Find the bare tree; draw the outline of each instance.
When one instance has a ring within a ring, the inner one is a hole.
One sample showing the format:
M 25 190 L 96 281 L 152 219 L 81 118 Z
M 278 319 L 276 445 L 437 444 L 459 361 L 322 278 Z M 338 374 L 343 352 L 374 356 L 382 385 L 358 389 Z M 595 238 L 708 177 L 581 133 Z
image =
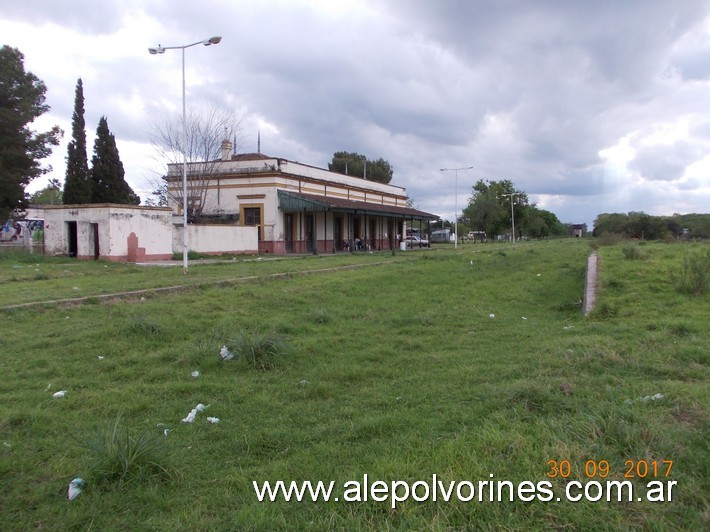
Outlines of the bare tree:
M 241 118 L 230 111 L 211 106 L 188 111 L 186 121 L 187 197 L 188 220 L 196 221 L 201 218 L 204 210 L 209 207 L 206 203 L 208 188 L 218 178 L 222 164 L 221 151 L 224 140 L 232 143 L 232 149 L 236 151 Z M 179 115 L 163 123 L 154 125 L 151 137 L 151 141 L 156 151 L 156 158 L 166 165 L 166 173 L 156 182 L 151 183 L 156 191 L 164 192 L 169 206 L 183 206 L 183 149 L 183 130 L 182 117 Z

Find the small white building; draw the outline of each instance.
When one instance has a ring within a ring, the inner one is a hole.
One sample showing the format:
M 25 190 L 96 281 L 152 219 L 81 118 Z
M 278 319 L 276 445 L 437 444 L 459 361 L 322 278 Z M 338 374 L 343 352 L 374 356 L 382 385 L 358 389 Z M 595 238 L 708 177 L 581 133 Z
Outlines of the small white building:
M 135 262 L 172 259 L 173 253 L 173 234 L 172 211 L 167 208 L 146 207 L 112 204 L 84 204 L 80 205 L 33 206 L 27 212 L 31 217 L 44 220 L 44 254 L 49 255 L 65 255 L 82 259 L 101 259 L 123 262 Z
M 79 205 L 33 206 L 28 211 L 28 216 L 43 221 L 43 252 L 47 255 L 62 255 L 84 259 L 100 259 L 123 262 L 140 262 L 172 259 L 174 252 L 183 252 L 183 234 L 182 219 L 176 220 L 171 209 L 166 207 L 149 207 L 113 204 L 83 204 Z M 188 225 L 190 250 L 205 254 L 256 254 L 258 249 L 257 230 L 253 227 L 239 227 L 220 225 Z

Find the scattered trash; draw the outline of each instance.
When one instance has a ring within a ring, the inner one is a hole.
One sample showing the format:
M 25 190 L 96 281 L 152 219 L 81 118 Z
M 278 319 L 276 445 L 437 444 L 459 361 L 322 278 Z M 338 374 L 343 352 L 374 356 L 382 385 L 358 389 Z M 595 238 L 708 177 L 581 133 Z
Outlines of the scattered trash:
M 309 381 L 304 379 L 304 380 L 299 381 L 299 385 L 304 386 L 308 385 L 309 383 Z
M 212 424 L 216 424 L 220 422 L 220 419 L 216 417 L 207 417 L 207 421 L 211 423 Z
M 563 330 L 568 330 L 574 328 L 574 326 L 573 325 L 569 325 L 564 327 L 563 326 Z
M 167 437 L 171 431 L 171 429 L 167 428 L 165 429 L 164 429 L 163 433 L 165 437 Z
M 193 371 L 192 370 L 191 376 L 194 378 L 198 378 L 200 376 L 200 372 L 197 370 Z
M 73 290 L 78 291 L 79 289 L 79 287 L 75 286 L 74 285 Z
M 490 314 L 489 315 L 490 318 L 495 318 L 495 314 L 492 313 Z
M 523 320 L 527 320 L 527 318 L 523 316 L 522 318 Z
M 62 398 L 66 396 L 67 395 L 67 391 L 66 390 L 62 390 L 57 392 L 56 391 L 53 395 L 53 398 Z
M 140 299 L 140 301 L 145 301 L 145 297 L 142 296 Z
M 46 392 L 50 390 L 51 386 L 51 382 L 50 384 L 49 382 L 45 390 Z
M 661 400 L 665 398 L 664 394 L 658 393 L 652 396 L 645 396 L 641 398 L 637 399 L 644 402 L 655 401 Z M 633 404 L 634 401 L 631 399 L 626 399 L 623 404 L 629 405 Z
M 471 259 L 470 264 L 473 265 L 473 261 Z
M 540 277 L 541 275 L 542 274 L 537 274 L 537 277 Z
M 70 501 L 74 500 L 74 499 L 80 495 L 85 485 L 85 481 L 80 478 L 74 478 L 70 483 L 68 489 L 67 496 Z
M 105 357 L 100 355 L 96 357 L 99 359 L 97 360 L 103 360 L 104 358 Z
M 11 448 L 11 444 L 5 441 L 3 442 L 3 446 L 7 448 Z
M 652 396 L 647 396 L 643 397 L 643 401 L 645 402 L 652 401 L 660 400 L 664 398 L 664 395 L 659 393 L 656 394 Z
M 189 414 L 184 418 L 182 420 L 183 423 L 193 423 L 198 413 L 204 411 L 206 407 L 204 404 L 200 403 L 195 408 L 191 410 Z
M 220 356 L 222 360 L 230 360 L 234 358 L 234 353 L 230 352 L 226 345 L 221 348 L 220 352 Z

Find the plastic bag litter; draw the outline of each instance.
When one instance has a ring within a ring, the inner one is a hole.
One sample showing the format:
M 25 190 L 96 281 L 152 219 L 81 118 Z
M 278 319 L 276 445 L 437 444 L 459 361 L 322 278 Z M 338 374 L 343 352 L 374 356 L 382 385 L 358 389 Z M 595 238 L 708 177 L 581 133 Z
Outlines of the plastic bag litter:
M 192 409 L 188 415 L 184 418 L 182 420 L 183 423 L 193 423 L 198 413 L 204 411 L 206 407 L 204 404 L 200 403 L 196 407 Z
M 226 345 L 221 348 L 220 352 L 220 356 L 222 360 L 230 360 L 234 358 L 234 353 L 230 352 Z
M 67 395 L 67 391 L 66 390 L 62 390 L 57 392 L 56 392 L 51 396 L 54 398 L 62 398 L 66 396 Z
M 212 424 L 216 424 L 220 422 L 220 419 L 216 417 L 207 417 L 207 421 L 211 423 Z
M 194 378 L 196 378 L 200 376 L 200 372 L 196 370 L 194 371 L 192 371 L 191 376 Z
M 70 482 L 67 493 L 67 496 L 70 501 L 73 500 L 80 495 L 85 485 L 85 481 L 80 478 L 75 478 Z
M 660 393 L 658 393 L 652 396 L 647 396 L 643 397 L 643 401 L 647 402 L 650 401 L 660 400 L 664 398 L 664 395 Z
M 495 314 L 492 313 L 490 314 L 489 315 L 490 318 L 495 318 Z

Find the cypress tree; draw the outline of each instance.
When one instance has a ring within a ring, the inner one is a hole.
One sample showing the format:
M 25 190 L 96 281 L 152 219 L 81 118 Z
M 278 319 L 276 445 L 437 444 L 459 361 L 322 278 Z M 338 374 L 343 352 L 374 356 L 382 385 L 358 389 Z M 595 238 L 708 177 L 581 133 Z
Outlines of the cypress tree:
M 67 164 L 63 196 L 63 204 L 83 204 L 91 202 L 91 182 L 88 164 L 87 145 L 85 127 L 83 84 L 80 77 L 76 84 L 74 110 L 72 120 L 72 139 L 68 145 Z
M 115 137 L 109 130 L 106 117 L 102 116 L 99 122 L 94 148 L 91 173 L 92 186 L 91 203 L 111 203 L 140 205 L 140 199 L 124 179 L 125 173 L 116 144 Z

